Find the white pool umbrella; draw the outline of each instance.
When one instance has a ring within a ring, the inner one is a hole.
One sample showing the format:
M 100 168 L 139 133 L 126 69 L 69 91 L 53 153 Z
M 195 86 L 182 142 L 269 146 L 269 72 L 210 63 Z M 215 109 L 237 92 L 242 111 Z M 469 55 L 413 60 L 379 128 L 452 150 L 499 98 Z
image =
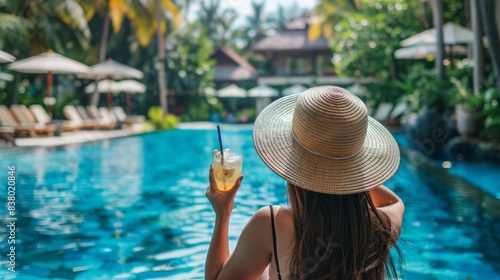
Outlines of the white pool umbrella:
M 134 78 L 139 79 L 143 78 L 143 73 L 137 69 L 115 61 L 111 59 L 102 62 L 94 65 L 89 68 L 89 73 L 80 75 L 77 77 L 83 78 L 94 79 L 98 80 L 103 79 L 113 79 L 113 80 Z
M 95 80 L 108 79 L 112 80 L 129 79 L 131 78 L 136 79 L 140 79 L 144 76 L 142 72 L 134 68 L 121 63 L 115 61 L 111 59 L 102 62 L 95 65 L 91 66 L 88 74 L 79 75 L 80 78 L 95 79 Z M 112 92 L 108 92 L 107 97 L 107 102 L 108 108 L 111 107 L 112 99 Z
M 437 49 L 437 45 L 414 45 L 412 46 L 406 47 L 396 50 L 394 56 L 399 59 L 421 59 L 425 58 L 429 56 L 435 56 Z M 445 51 L 447 55 L 467 55 L 467 48 L 459 45 L 455 46 L 451 46 L 447 45 L 445 47 Z
M 118 92 L 116 82 L 112 80 L 104 79 L 106 80 L 101 80 L 96 83 L 97 82 L 92 83 L 85 87 L 85 92 L 90 94 L 91 93 L 97 92 L 102 93 L 114 92 Z M 97 88 L 96 90 L 96 86 L 97 84 Z
M 443 41 L 445 45 L 467 44 L 473 42 L 474 38 L 472 30 L 466 28 L 456 24 L 449 22 L 443 25 Z M 431 29 L 427 30 L 410 37 L 400 42 L 400 45 L 404 47 L 415 45 L 424 45 L 426 44 L 435 45 L 437 42 L 436 28 Z
M 15 61 L 16 59 L 15 57 L 8 53 L 0 50 L 0 63 L 6 63 Z
M 50 100 L 47 104 L 47 110 L 50 115 L 51 113 L 51 105 L 53 105 L 52 94 L 52 86 L 53 74 L 70 74 L 89 73 L 89 68 L 88 66 L 77 61 L 66 57 L 49 50 L 50 51 L 37 55 L 11 63 L 8 68 L 15 71 L 25 73 L 45 73 L 47 76 L 47 100 Z
M 271 97 L 275 97 L 279 95 L 279 91 L 271 87 L 264 85 L 260 85 L 249 90 L 249 97 L 253 97 L 257 99 L 255 101 L 256 109 L 256 113 L 257 115 L 267 106 L 271 103 Z
M 116 82 L 116 86 L 115 88 L 117 92 L 124 92 L 127 94 L 126 97 L 126 103 L 127 107 L 126 108 L 128 114 L 130 111 L 132 101 L 131 98 L 131 94 L 141 94 L 146 92 L 146 86 L 143 84 L 137 81 L 133 80 L 121 80 L 123 81 Z
M 13 80 L 13 76 L 10 74 L 2 72 L 0 72 L 0 81 L 11 81 Z
M 306 90 L 307 88 L 299 84 L 295 84 L 282 90 L 282 94 L 284 95 L 288 95 L 298 93 L 300 93 Z
M 146 86 L 143 84 L 137 81 L 133 80 L 123 80 L 115 83 L 115 87 L 116 91 L 120 92 L 135 93 L 145 93 L 146 91 Z
M 88 73 L 90 69 L 88 66 L 77 61 L 66 57 L 49 50 L 48 52 L 43 53 L 24 59 L 12 63 L 7 67 L 11 70 L 24 73 L 38 73 L 57 74 L 71 74 Z
M 234 84 L 232 84 L 228 86 L 217 91 L 217 96 L 220 97 L 243 98 L 247 97 L 247 92 L 245 89 L 241 88 Z
M 249 90 L 248 93 L 249 93 L 248 96 L 251 97 L 275 97 L 279 95 L 279 91 L 271 87 L 264 85 L 260 85 Z

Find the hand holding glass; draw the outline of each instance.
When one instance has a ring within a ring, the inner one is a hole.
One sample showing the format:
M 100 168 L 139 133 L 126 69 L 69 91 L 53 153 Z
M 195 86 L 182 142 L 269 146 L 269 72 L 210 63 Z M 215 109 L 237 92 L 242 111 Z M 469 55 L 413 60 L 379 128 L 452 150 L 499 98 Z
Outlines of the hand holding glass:
M 242 174 L 242 164 L 243 156 L 235 154 L 229 149 L 224 149 L 223 156 L 218 150 L 214 150 L 214 174 L 218 189 L 222 191 L 229 191 L 234 185 L 237 180 Z

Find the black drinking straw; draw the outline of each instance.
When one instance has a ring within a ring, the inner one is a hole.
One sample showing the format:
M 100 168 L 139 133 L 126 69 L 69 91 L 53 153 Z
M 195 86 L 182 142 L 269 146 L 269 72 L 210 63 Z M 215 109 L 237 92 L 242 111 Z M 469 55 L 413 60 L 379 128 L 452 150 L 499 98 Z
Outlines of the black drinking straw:
M 223 165 L 223 147 L 221 137 L 220 129 L 220 125 L 217 125 L 217 129 L 218 135 L 219 144 L 221 156 L 221 162 Z

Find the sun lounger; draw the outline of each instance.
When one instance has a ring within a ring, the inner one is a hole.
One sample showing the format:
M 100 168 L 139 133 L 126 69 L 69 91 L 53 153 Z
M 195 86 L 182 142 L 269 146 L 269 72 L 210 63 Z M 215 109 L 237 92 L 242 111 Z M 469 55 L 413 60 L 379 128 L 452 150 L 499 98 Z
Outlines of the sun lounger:
M 83 119 L 74 105 L 67 105 L 63 108 L 63 112 L 66 118 L 71 121 L 79 125 L 83 128 L 90 129 L 97 129 L 101 127 L 97 121 Z
M 100 129 L 112 129 L 116 127 L 116 123 L 114 123 L 106 116 L 102 116 L 101 113 L 97 107 L 98 106 L 92 105 L 88 105 L 87 107 L 87 111 L 90 117 L 94 119 L 99 123 L 102 128 Z
M 30 111 L 25 105 L 16 104 L 11 106 L 11 111 L 15 117 L 21 125 L 28 125 L 26 126 L 33 125 L 35 128 L 35 132 L 38 134 L 45 134 L 53 136 L 57 129 L 57 125 L 51 124 L 37 123 L 35 118 Z
M 99 113 L 101 117 L 102 120 L 106 123 L 116 123 L 116 116 L 115 118 L 114 114 L 109 114 L 108 108 L 106 107 L 100 107 L 99 109 Z
M 122 122 L 117 121 L 117 120 L 114 114 L 109 111 L 107 107 L 100 107 L 99 109 L 99 113 L 103 122 L 109 124 L 114 124 L 117 129 L 121 128 Z
M 96 128 L 103 130 L 107 130 L 115 128 L 113 127 L 115 126 L 105 123 L 104 123 L 100 120 L 100 116 L 97 116 L 97 118 L 93 117 L 95 116 L 94 112 L 96 111 L 92 110 L 92 113 L 85 108 L 84 106 L 80 105 L 75 107 L 84 121 L 90 122 L 95 124 Z M 94 106 L 93 106 L 93 107 L 97 108 Z
M 77 105 L 76 108 L 82 119 L 82 120 L 87 121 L 93 121 L 97 123 L 97 120 L 94 119 L 89 116 L 85 107 L 81 105 Z
M 0 126 L 0 138 L 2 138 L 11 143 L 15 146 L 17 146 L 14 138 L 15 128 L 11 127 L 4 127 Z
M 34 104 L 29 107 L 29 109 L 34 117 L 37 123 L 47 124 L 51 124 L 56 123 L 40 104 Z M 61 125 L 62 125 L 62 130 L 65 131 L 73 131 L 78 130 L 83 128 L 82 126 L 77 123 L 73 121 L 59 121 L 61 122 L 56 124 Z
M 113 112 L 117 120 L 120 121 L 125 124 L 139 124 L 144 122 L 145 121 L 145 117 L 140 115 L 127 115 L 123 109 L 124 108 L 118 107 L 120 106 L 116 106 L 108 110 Z
M 29 135 L 35 137 L 41 134 L 53 135 L 57 128 L 56 126 L 50 125 L 38 124 L 31 121 L 29 116 L 24 113 L 22 107 L 18 107 L 14 106 L 12 113 L 5 105 L 0 105 L 0 125 L 3 127 L 9 127 L 14 128 L 14 135 Z M 20 120 L 16 120 L 17 117 Z

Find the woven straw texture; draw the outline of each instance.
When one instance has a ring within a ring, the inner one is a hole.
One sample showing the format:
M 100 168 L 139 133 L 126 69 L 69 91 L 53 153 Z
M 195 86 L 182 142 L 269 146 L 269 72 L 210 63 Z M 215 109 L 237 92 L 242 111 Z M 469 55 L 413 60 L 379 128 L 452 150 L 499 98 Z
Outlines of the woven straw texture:
M 332 86 L 313 87 L 301 93 L 281 98 L 272 103 L 260 113 L 254 125 L 253 140 L 257 152 L 266 165 L 278 175 L 294 185 L 316 192 L 331 194 L 349 194 L 363 192 L 382 184 L 393 176 L 399 165 L 400 156 L 397 144 L 390 132 L 377 121 L 368 116 L 366 107 L 359 98 L 345 89 Z

